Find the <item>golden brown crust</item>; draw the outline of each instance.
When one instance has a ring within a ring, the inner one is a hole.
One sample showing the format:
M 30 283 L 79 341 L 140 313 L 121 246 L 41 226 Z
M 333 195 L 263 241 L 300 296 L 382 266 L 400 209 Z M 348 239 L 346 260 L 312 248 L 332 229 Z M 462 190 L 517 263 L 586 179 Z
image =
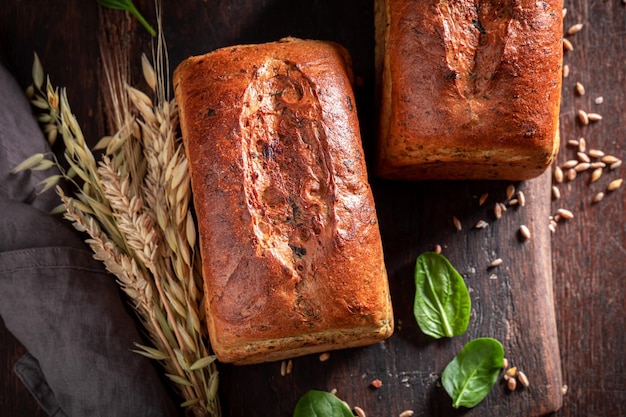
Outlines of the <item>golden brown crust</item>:
M 380 77 L 380 120 L 378 153 L 376 171 L 382 177 L 397 179 L 496 179 L 522 180 L 537 176 L 551 164 L 559 145 L 558 126 L 561 86 L 562 48 L 562 0 L 537 1 L 521 0 L 507 2 L 479 0 L 431 1 L 377 0 L 377 64 Z
M 184 141 L 189 162 L 199 227 L 207 303 L 208 325 L 212 346 L 221 361 L 241 364 L 277 360 L 309 353 L 373 343 L 389 336 L 394 326 L 378 224 L 365 166 L 351 84 L 351 69 L 347 52 L 336 44 L 289 38 L 275 43 L 229 47 L 185 60 L 175 71 L 174 83 Z

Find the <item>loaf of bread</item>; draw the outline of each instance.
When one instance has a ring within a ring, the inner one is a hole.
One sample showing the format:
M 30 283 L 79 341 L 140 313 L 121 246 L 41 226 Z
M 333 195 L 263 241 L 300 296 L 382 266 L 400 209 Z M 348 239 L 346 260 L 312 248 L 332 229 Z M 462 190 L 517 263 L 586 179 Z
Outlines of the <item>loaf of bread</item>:
M 174 72 L 174 86 L 183 138 L 188 158 L 199 231 L 206 299 L 207 321 L 211 345 L 220 361 L 245 364 L 279 360 L 311 353 L 372 344 L 391 335 L 393 327 L 393 317 L 379 229 L 372 194 L 368 181 L 352 87 L 352 69 L 347 51 L 335 43 L 288 38 L 274 43 L 228 47 L 185 60 Z
M 552 163 L 559 146 L 558 120 L 560 101 L 562 65 L 562 0 L 546 0 L 494 1 L 376 0 L 376 61 L 379 84 L 378 101 L 380 110 L 378 152 L 375 171 L 379 176 L 392 179 L 416 180 L 425 179 L 492 179 L 523 180 L 538 176 Z

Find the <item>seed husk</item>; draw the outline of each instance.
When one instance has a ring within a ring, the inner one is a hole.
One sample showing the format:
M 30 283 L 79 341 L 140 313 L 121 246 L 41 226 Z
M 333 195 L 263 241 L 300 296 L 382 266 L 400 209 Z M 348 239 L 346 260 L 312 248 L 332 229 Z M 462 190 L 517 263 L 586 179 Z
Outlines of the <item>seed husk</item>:
M 588 151 L 588 155 L 593 158 L 599 159 L 605 156 L 605 154 L 603 151 L 596 149 L 591 149 Z
M 572 159 L 567 161 L 562 165 L 563 169 L 569 169 L 574 167 L 581 161 L 579 161 L 575 159 Z
M 441 254 L 442 250 L 442 249 L 441 245 L 437 244 L 436 246 L 435 244 L 434 251 L 436 253 Z
M 531 238 L 531 234 L 530 231 L 527 226 L 523 225 L 521 225 L 519 229 L 519 231 L 521 235 L 524 239 L 529 239 Z
M 573 168 L 572 168 L 567 171 L 566 176 L 569 181 L 573 181 L 577 176 L 577 171 Z
M 559 208 L 557 211 L 557 215 L 558 215 L 562 218 L 566 219 L 570 219 L 574 218 L 574 214 L 569 210 L 563 208 Z
M 604 102 L 604 98 L 601 96 L 599 96 L 594 99 L 595 104 L 602 104 Z
M 620 160 L 620 159 L 616 157 L 613 155 L 603 155 L 601 161 L 607 164 L 611 164 Z
M 519 381 L 524 387 L 528 387 L 529 386 L 529 382 L 528 378 L 525 373 L 521 372 L 523 371 L 518 371 L 517 376 L 517 377 Z
M 293 369 L 293 360 L 291 359 L 290 358 L 287 362 L 286 369 L 286 373 L 287 375 L 291 374 L 291 373 Z
M 577 152 L 577 156 L 579 161 L 588 163 L 591 162 L 589 155 L 583 152 Z
M 503 358 L 503 363 L 502 367 L 503 369 L 507 369 L 508 368 L 508 364 L 509 364 L 508 360 L 505 356 L 505 358 Z
M 577 95 L 583 96 L 585 93 L 585 89 L 583 84 L 579 82 L 576 82 L 575 86 L 576 92 L 579 94 Z
M 582 23 L 578 23 L 573 25 L 568 28 L 567 33 L 569 35 L 573 35 L 579 32 L 583 28 L 583 24 Z
M 497 202 L 494 206 L 494 214 L 496 218 L 496 219 L 500 219 L 502 215 L 502 210 L 501 203 Z
M 621 177 L 610 182 L 608 186 L 607 187 L 607 191 L 609 191 L 611 192 L 616 190 L 622 186 L 623 180 Z
M 603 168 L 602 167 L 598 167 L 593 170 L 591 175 L 590 182 L 592 183 L 596 181 L 601 177 L 603 172 Z
M 591 165 L 590 163 L 586 162 L 581 162 L 575 166 L 574 169 L 577 173 L 583 172 L 589 169 Z
M 561 167 L 557 166 L 555 166 L 553 171 L 554 181 L 557 183 L 562 183 L 563 181 L 564 176 L 563 175 L 563 171 Z
M 511 184 L 507 186 L 506 193 L 506 198 L 509 199 L 510 199 L 514 196 L 515 192 L 515 186 L 512 184 Z
M 511 391 L 515 391 L 515 390 L 517 386 L 517 382 L 515 378 L 510 377 L 507 381 L 507 388 Z
M 485 221 L 484 220 L 480 220 L 475 224 L 474 228 L 479 229 L 485 228 L 488 227 L 489 224 Z
M 584 125 L 588 125 L 590 121 L 589 117 L 587 112 L 581 109 L 578 112 L 578 117 L 582 124 Z
M 562 11 L 562 16 L 564 19 L 567 14 L 567 8 L 563 8 Z
M 489 267 L 495 267 L 501 265 L 503 262 L 504 261 L 500 258 L 498 258 L 494 260 L 489 264 Z
M 488 193 L 484 193 L 480 196 L 479 201 L 479 206 L 482 206 L 485 202 L 487 199 L 489 195 Z
M 561 387 L 561 391 L 562 395 L 566 395 L 567 393 L 569 388 L 568 385 L 564 385 Z
M 568 38 L 563 38 L 563 46 L 565 50 L 569 51 L 573 51 L 574 49 L 573 45 L 570 40 L 566 39 Z
M 364 410 L 357 406 L 354 407 L 354 412 L 355 412 L 357 417 L 366 417 L 366 412 L 365 414 Z
M 599 192 L 593 197 L 592 202 L 594 203 L 598 203 L 604 198 L 604 194 L 603 192 Z
M 453 216 L 452 220 L 455 227 L 457 231 L 461 231 L 462 229 L 462 225 L 459 219 L 455 216 Z

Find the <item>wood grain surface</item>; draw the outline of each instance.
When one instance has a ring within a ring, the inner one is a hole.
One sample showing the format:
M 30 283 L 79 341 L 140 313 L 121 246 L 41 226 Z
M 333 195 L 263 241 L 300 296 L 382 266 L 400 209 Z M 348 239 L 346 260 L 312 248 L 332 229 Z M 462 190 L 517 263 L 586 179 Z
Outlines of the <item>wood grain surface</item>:
M 626 238 L 624 186 L 593 205 L 592 197 L 607 186 L 609 180 L 623 176 L 624 168 L 617 168 L 590 184 L 589 172 L 558 185 L 562 198 L 550 199 L 551 173 L 514 185 L 526 195 L 525 207 L 512 207 L 497 221 L 491 212 L 494 202 L 504 201 L 508 182 L 395 182 L 372 179 L 389 273 L 397 327 L 392 339 L 368 348 L 332 352 L 329 361 L 321 363 L 316 356 L 295 359 L 292 374 L 281 377 L 279 363 L 243 367 L 221 366 L 221 394 L 225 416 L 290 416 L 296 399 L 308 389 L 336 390 L 341 398 L 364 409 L 369 416 L 397 416 L 402 410 L 413 409 L 416 416 L 480 415 L 485 416 L 626 416 L 626 359 L 626 311 Z M 179 2 L 163 1 L 164 25 L 172 67 L 190 55 L 201 54 L 222 46 L 275 40 L 286 35 L 339 41 L 350 50 L 358 82 L 355 90 L 366 156 L 371 157 L 374 135 L 373 2 L 366 1 L 202 0 Z M 34 50 L 55 84 L 67 87 L 71 106 L 86 134 L 95 142 L 105 131 L 99 83 L 98 25 L 100 9 L 95 1 L 70 0 L 63 2 L 0 0 L 0 45 L 20 85 L 28 85 Z M 619 1 L 566 0 L 565 26 L 584 22 L 583 31 L 568 37 L 575 48 L 564 55 L 571 72 L 564 80 L 561 119 L 562 141 L 584 137 L 590 147 L 625 158 L 626 5 Z M 474 307 L 467 335 L 437 342 L 421 334 L 412 315 L 414 258 L 438 244 L 468 282 Z M 454 411 L 439 381 L 442 369 L 466 341 L 478 336 L 491 336 L 503 341 L 507 358 L 529 376 L 531 387 L 509 394 L 500 382 L 485 401 L 473 410 Z M 0 325 L 0 416 L 45 416 L 11 369 L 25 349 Z M 134 23 L 127 40 L 138 61 L 141 52 L 150 52 L 150 38 Z M 548 217 L 562 207 L 573 211 L 574 219 L 560 221 L 553 235 L 548 230 Z M 583 126 L 576 116 L 579 108 L 604 115 L 601 121 Z M 576 148 L 563 145 L 557 164 L 576 157 Z M 531 240 L 521 240 L 517 228 L 525 223 L 532 232 Z M 147 17 L 152 16 L 152 1 L 135 1 Z M 587 93 L 582 97 L 574 92 L 575 81 L 583 83 Z M 453 215 L 461 219 L 463 230 L 457 231 L 451 221 Z M 490 223 L 486 229 L 471 228 L 481 218 Z M 502 266 L 487 268 L 492 259 L 503 258 Z M 384 382 L 379 390 L 368 386 L 374 378 Z M 477 201 L 484 192 L 489 194 L 484 206 Z M 139 80 L 139 65 L 133 71 Z M 602 95 L 603 104 L 594 103 Z

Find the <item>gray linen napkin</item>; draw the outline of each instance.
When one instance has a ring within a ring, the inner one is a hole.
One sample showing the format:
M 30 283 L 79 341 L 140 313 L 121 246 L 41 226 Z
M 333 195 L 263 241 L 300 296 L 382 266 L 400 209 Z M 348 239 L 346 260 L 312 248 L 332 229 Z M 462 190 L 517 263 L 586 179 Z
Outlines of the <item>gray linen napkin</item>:
M 52 172 L 26 172 L 13 175 L 10 170 L 33 153 L 49 151 L 23 94 L 8 72 L 0 64 L 0 188 L 0 309 L 0 314 L 7 328 L 30 352 L 18 361 L 14 370 L 50 416 L 130 416 L 176 416 L 177 412 L 152 363 L 147 359 L 131 351 L 135 342 L 141 343 L 142 339 L 132 318 L 126 309 L 114 277 L 106 273 L 101 263 L 93 259 L 91 251 L 66 221 L 51 217 L 47 212 L 60 203 L 54 191 L 37 196 L 37 184 Z

